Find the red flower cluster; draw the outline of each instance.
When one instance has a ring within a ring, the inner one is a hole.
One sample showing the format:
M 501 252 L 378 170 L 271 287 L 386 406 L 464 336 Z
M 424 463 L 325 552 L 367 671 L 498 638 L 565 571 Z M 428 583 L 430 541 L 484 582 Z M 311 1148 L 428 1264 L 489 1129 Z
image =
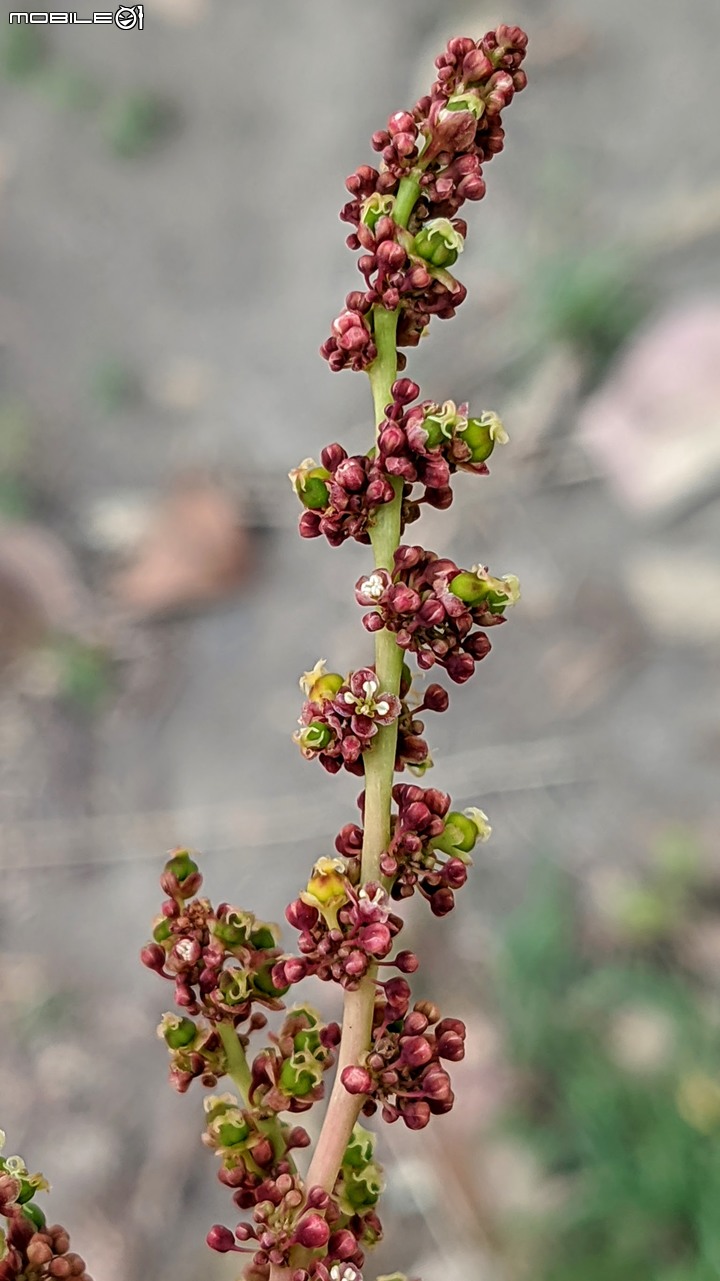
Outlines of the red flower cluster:
M 400 1116 L 409 1129 L 424 1129 L 432 1115 L 441 1115 L 451 1110 L 454 1099 L 449 1075 L 439 1060 L 458 1061 L 464 1057 L 465 1026 L 460 1019 L 441 1019 L 438 1009 L 429 1002 L 421 1002 L 398 1018 L 392 1005 L 389 1009 L 380 1004 L 377 1011 L 373 1045 L 362 1064 L 350 1065 L 342 1071 L 341 1080 L 349 1093 L 369 1096 L 363 1108 L 365 1114 L 372 1114 L 380 1103 L 384 1120 L 394 1123 Z
M 362 1245 L 373 1245 L 383 1236 L 380 1221 L 372 1209 L 348 1215 L 335 1197 L 318 1187 L 311 1188 L 305 1197 L 300 1181 L 288 1173 L 264 1185 L 265 1199 L 255 1206 L 252 1224 L 240 1223 L 234 1232 L 221 1225 L 214 1225 L 207 1237 L 208 1244 L 217 1251 L 252 1254 L 252 1260 L 243 1275 L 247 1281 L 267 1281 L 271 1265 L 288 1266 L 290 1252 L 295 1245 L 311 1251 L 324 1251 L 324 1258 L 292 1271 L 293 1281 L 363 1281 L 359 1269 L 364 1260 Z
M 392 388 L 393 401 L 385 410 L 385 419 L 378 430 L 377 457 L 384 473 L 394 478 L 400 478 L 411 487 L 417 483 L 425 488 L 420 500 L 443 510 L 452 504 L 451 476 L 458 468 L 480 476 L 488 474 L 487 460 L 497 443 L 506 443 L 507 436 L 499 419 L 492 413 L 485 413 L 479 418 L 468 418 L 468 404 L 455 405 L 451 400 L 441 404 L 430 401 L 412 405 L 419 394 L 419 386 L 408 378 L 397 379 Z
M 378 727 L 398 722 L 395 768 L 399 773 L 405 768 L 422 773 L 430 765 L 428 744 L 423 737 L 424 723 L 416 714 L 423 710 L 445 711 L 448 704 L 447 693 L 438 685 L 429 686 L 423 703 L 411 709 L 406 698 L 411 686 L 411 672 L 404 666 L 399 698 L 377 691 L 377 679 L 372 668 L 359 669 L 345 681 L 338 673 L 327 673 L 322 659 L 311 672 L 305 673 L 300 682 L 301 687 L 308 695 L 299 719 L 300 728 L 293 736 L 306 759 L 317 759 L 332 774 L 343 768 L 358 777 L 364 774 L 363 754 L 370 749 Z
M 361 605 L 373 607 L 372 612 L 364 616 L 363 622 L 368 631 L 374 632 L 384 627 L 396 634 L 397 645 L 414 653 L 421 668 L 428 669 L 437 663 L 444 667 L 453 681 L 463 683 L 473 675 L 475 664 L 487 655 L 492 645 L 485 633 L 473 628 L 493 626 L 505 621 L 502 613 L 519 595 L 517 580 L 509 575 L 506 579 L 493 579 L 482 566 L 465 572 L 451 560 L 417 546 L 402 546 L 395 552 L 393 573 L 380 569 L 356 582 L 356 599 Z
M 224 903 L 215 910 L 207 899 L 190 897 L 198 885 L 198 868 L 187 850 L 178 850 L 166 866 L 165 883 L 171 876 L 175 883 L 173 896 L 162 905 L 162 913 L 155 923 L 152 942 L 142 952 L 144 964 L 175 983 L 175 1002 L 192 1016 L 202 1014 L 213 1023 L 231 1018 L 237 1023 L 248 1020 L 255 1002 L 274 1010 L 282 1007 L 278 999 L 283 994 L 272 985 L 270 972 L 281 951 L 277 946 L 277 927 L 256 920 L 253 914 Z
M 461 812 L 450 811 L 450 796 L 434 788 L 425 789 L 415 785 L 397 784 L 392 790 L 398 813 L 392 820 L 392 836 L 387 850 L 383 853 L 380 864 L 381 871 L 392 883 L 391 896 L 395 901 L 410 897 L 417 888 L 429 903 L 434 916 L 444 916 L 455 906 L 454 892 L 466 884 L 470 853 L 478 841 L 487 839 L 491 830 L 482 810 L 471 809 Z M 347 824 L 337 836 L 335 844 L 338 852 L 351 860 L 350 869 L 358 868 L 364 830 L 356 824 Z M 364 793 L 359 799 L 360 809 L 364 804 Z
M 0 1281 L 53 1281 L 57 1278 L 66 1278 L 70 1281 L 91 1281 L 83 1258 L 78 1254 L 70 1251 L 70 1238 L 65 1228 L 58 1224 L 48 1226 L 43 1212 L 33 1199 L 37 1191 L 47 1190 L 48 1184 L 41 1174 L 29 1174 L 23 1161 L 17 1156 L 3 1158 L 0 1154 L 0 1217 L 6 1221 L 5 1229 L 0 1231 Z M 0 1152 L 3 1146 L 5 1136 L 0 1130 Z
M 286 908 L 286 918 L 292 926 L 300 931 L 299 943 L 300 957 L 285 958 L 278 962 L 273 972 L 273 979 L 277 984 L 296 983 L 311 974 L 325 981 L 335 981 L 348 990 L 355 989 L 372 965 L 385 960 L 391 951 L 394 938 L 402 930 L 403 921 L 391 912 L 388 894 L 379 884 L 368 883 L 358 891 L 347 877 L 345 865 L 339 860 L 321 859 L 316 865 L 306 891 Z M 418 967 L 413 953 L 400 953 L 393 963 L 405 973 Z
M 215 910 L 207 899 L 193 897 L 203 880 L 188 850 L 178 850 L 167 862 L 161 884 L 171 897 L 163 903 L 161 915 L 154 921 L 153 940 L 141 951 L 141 959 L 147 967 L 174 983 L 174 998 L 184 1015 L 165 1014 L 158 1030 L 171 1054 L 170 1079 L 177 1090 L 185 1093 L 193 1079 L 201 1078 L 204 1085 L 212 1086 L 227 1069 L 224 1050 L 216 1029 L 218 1023 L 231 1023 L 236 1028 L 247 1022 L 247 1033 L 265 1027 L 266 1017 L 253 1007 L 260 1005 L 273 1010 L 281 1009 L 283 992 L 275 987 L 270 974 L 282 951 L 277 946 L 277 927 L 256 920 L 253 914 L 223 903 Z M 248 1044 L 245 1032 L 239 1037 L 242 1045 Z
M 222 1160 L 217 1179 L 232 1191 L 234 1203 L 241 1209 L 250 1209 L 266 1199 L 277 1178 L 294 1171 L 293 1159 L 288 1155 L 292 1150 L 308 1146 L 311 1140 L 305 1129 L 300 1126 L 291 1127 L 278 1121 L 276 1134 L 282 1138 L 283 1155 L 277 1157 L 273 1141 L 268 1132 L 267 1117 L 270 1113 L 240 1107 L 233 1095 L 208 1096 L 204 1102 L 207 1123 L 202 1142 Z
M 361 755 L 369 750 L 379 727 L 390 725 L 400 717 L 402 701 L 397 697 L 381 690 L 373 668 L 361 668 L 344 681 L 339 674 L 327 672 L 322 662 L 301 678 L 301 687 L 309 696 L 303 706 L 299 723 L 301 727 L 293 736 L 307 760 L 317 758 L 330 773 L 335 773 L 344 767 L 352 773 L 361 775 L 364 769 Z
M 340 1042 L 341 1029 L 337 1023 L 322 1024 L 317 1013 L 306 1006 L 289 1011 L 278 1034 L 269 1033 L 270 1044 L 253 1061 L 248 1095 L 250 1104 L 258 1110 L 276 1112 L 289 1111 L 295 1113 L 305 1111 L 324 1096 L 323 1074 L 334 1065 L 334 1050 Z
M 341 219 L 355 227 L 348 239 L 349 248 L 363 250 L 358 264 L 366 289 L 351 292 L 321 352 L 333 370 L 366 368 L 375 358 L 372 308 L 378 305 L 391 312 L 399 308 L 398 345 L 415 346 L 433 314 L 449 319 L 466 296 L 466 290 L 449 272 L 463 246 L 467 224 L 454 216 L 465 200 L 480 200 L 486 191 L 481 167 L 503 148 L 502 111 L 527 82 L 521 69 L 528 38 L 519 28 L 502 25 L 478 42 L 468 38 L 453 39 L 436 61 L 438 77 L 429 94 L 418 101 L 412 112 L 402 111 L 391 115 L 386 129 L 373 134 L 372 146 L 383 157 L 380 169 L 364 164 L 345 182 L 352 199 L 341 210 Z M 398 211 L 397 202 L 403 178 L 416 184 L 412 211 Z
M 0 1281 L 54 1281 L 58 1278 L 65 1278 L 69 1281 L 92 1281 L 86 1270 L 85 1260 L 78 1254 L 70 1251 L 68 1232 L 60 1225 L 38 1227 L 23 1213 L 19 1205 L 14 1212 L 2 1211 L 6 1215 L 8 1224 L 4 1237 L 4 1253 L 0 1261 Z
M 302 537 L 311 538 L 324 535 L 332 546 L 339 546 L 350 537 L 361 543 L 369 543 L 369 528 L 372 516 L 378 507 L 392 501 L 395 495 L 392 485 L 376 461 L 365 455 L 348 456 L 343 447 L 336 443 L 328 446 L 321 453 L 321 467 L 309 458 L 290 473 L 291 482 L 306 509 L 300 517 L 299 530 Z

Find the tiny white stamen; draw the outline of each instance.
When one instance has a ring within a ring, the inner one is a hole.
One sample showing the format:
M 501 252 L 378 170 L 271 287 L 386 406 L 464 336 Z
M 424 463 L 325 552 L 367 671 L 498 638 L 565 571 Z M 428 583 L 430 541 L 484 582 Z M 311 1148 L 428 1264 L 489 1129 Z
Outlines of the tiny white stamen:
M 377 715 L 384 716 L 388 714 L 389 710 L 389 704 L 386 700 L 382 700 L 376 704 L 375 710 Z
M 367 698 L 370 699 L 377 692 L 378 686 L 378 680 L 370 679 L 363 682 L 363 690 Z
M 369 578 L 364 581 L 361 587 L 362 594 L 373 600 L 379 600 L 382 596 L 384 592 L 384 586 L 382 580 L 378 574 L 372 574 Z

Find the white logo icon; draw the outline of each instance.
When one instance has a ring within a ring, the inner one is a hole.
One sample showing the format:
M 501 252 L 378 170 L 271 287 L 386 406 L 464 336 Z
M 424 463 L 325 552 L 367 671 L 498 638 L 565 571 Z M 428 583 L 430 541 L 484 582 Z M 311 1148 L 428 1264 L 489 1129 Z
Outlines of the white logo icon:
M 114 13 L 114 21 L 117 27 L 124 30 L 130 30 L 137 26 L 141 30 L 143 29 L 144 13 L 142 4 L 134 6 L 122 6 Z

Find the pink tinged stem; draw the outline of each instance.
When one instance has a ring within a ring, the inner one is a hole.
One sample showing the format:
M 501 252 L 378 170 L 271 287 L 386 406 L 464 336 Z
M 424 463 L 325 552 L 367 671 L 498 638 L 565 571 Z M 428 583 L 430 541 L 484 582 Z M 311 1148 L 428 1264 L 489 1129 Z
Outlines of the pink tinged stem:
M 371 1044 L 377 968 L 372 966 L 355 991 L 345 993 L 342 1033 L 336 1074 L 321 1133 L 308 1171 L 306 1187 L 320 1186 L 331 1192 L 365 1096 L 349 1095 L 340 1079 L 344 1067 L 358 1063 Z M 379 729 L 370 751 L 365 756 L 365 817 L 361 872 L 361 883 L 381 880 L 380 860 L 390 841 L 391 798 L 397 739 L 397 721 Z M 396 338 L 398 315 L 376 306 L 374 314 L 378 354 L 369 371 L 377 429 L 383 421 L 385 408 L 392 400 L 391 388 L 397 376 L 397 353 Z M 394 482 L 395 499 L 378 509 L 371 535 L 376 568 L 391 569 L 401 533 L 402 481 Z M 380 689 L 398 696 L 404 656 L 393 635 L 385 629 L 375 632 L 376 659 L 375 667 Z M 395 221 L 406 226 L 419 192 L 419 181 L 414 176 L 401 181 L 394 213 Z

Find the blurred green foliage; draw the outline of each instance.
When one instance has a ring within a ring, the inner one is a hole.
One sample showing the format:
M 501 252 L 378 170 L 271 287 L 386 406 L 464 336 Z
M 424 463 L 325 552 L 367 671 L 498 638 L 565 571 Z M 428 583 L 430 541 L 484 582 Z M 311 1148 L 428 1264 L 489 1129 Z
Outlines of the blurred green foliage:
M 28 413 L 23 405 L 13 401 L 7 401 L 0 404 L 0 518 L 15 520 L 25 519 L 30 513 L 32 507 L 26 476 L 26 466 L 30 453 L 32 434 L 32 424 Z
M 9 24 L 4 31 L 0 30 L 0 71 L 9 79 L 24 83 L 44 95 L 54 108 L 93 112 L 102 137 L 117 157 L 132 158 L 142 154 L 161 144 L 177 123 L 177 111 L 173 106 L 150 89 L 136 89 L 126 92 L 113 93 L 99 81 L 88 76 L 58 58 L 56 48 L 39 27 L 25 24 Z
M 96 403 L 105 413 L 110 414 L 136 403 L 141 393 L 141 386 L 139 378 L 133 369 L 121 359 L 110 357 L 99 362 L 92 371 L 90 382 L 91 393 Z
M 165 138 L 174 123 L 174 114 L 167 103 L 150 91 L 134 91 L 114 98 L 106 102 L 102 115 L 102 132 L 107 143 L 118 156 L 132 158 L 148 151 Z
M 112 690 L 112 657 L 105 648 L 68 637 L 57 638 L 52 652 L 58 669 L 58 695 L 78 710 L 87 714 L 95 714 Z
M 573 258 L 565 252 L 543 259 L 537 268 L 532 286 L 537 314 L 536 321 L 546 341 L 569 343 L 584 357 L 588 368 L 588 380 L 591 385 L 600 378 L 613 358 L 646 317 L 650 308 L 647 292 L 639 283 L 636 266 L 630 263 L 625 254 L 607 248 Z
M 547 868 L 536 878 L 525 906 L 510 920 L 499 969 L 499 1001 L 506 1024 L 509 1056 L 522 1084 L 508 1124 L 514 1135 L 533 1149 L 547 1177 L 563 1188 L 558 1209 L 513 1227 L 513 1243 L 521 1239 L 533 1261 L 527 1273 L 536 1281 L 709 1281 L 720 1277 L 720 1020 L 717 1000 L 697 979 L 668 963 L 669 955 L 656 947 L 638 946 L 638 935 L 607 937 L 592 929 L 578 909 L 569 879 Z M 648 888 L 667 908 L 672 899 L 668 878 L 675 880 L 675 904 L 686 903 L 696 887 L 694 855 L 678 833 L 658 851 L 657 869 Z M 667 941 L 667 912 L 660 931 Z
M 19 24 L 8 24 L 0 44 L 0 66 L 7 77 L 20 81 L 35 75 L 45 66 L 49 56 L 49 49 L 45 35 L 38 26 Z

